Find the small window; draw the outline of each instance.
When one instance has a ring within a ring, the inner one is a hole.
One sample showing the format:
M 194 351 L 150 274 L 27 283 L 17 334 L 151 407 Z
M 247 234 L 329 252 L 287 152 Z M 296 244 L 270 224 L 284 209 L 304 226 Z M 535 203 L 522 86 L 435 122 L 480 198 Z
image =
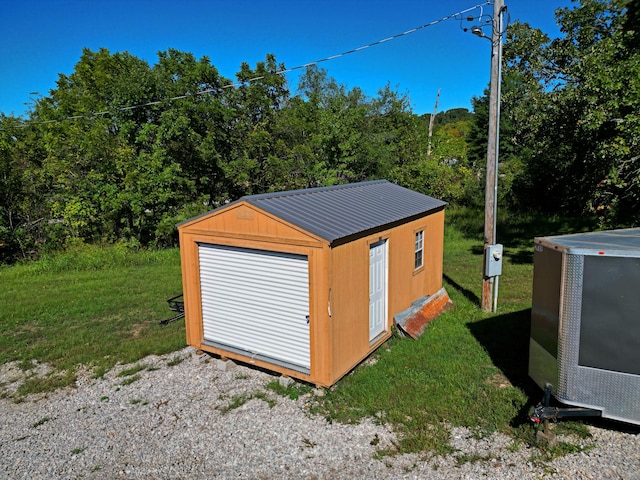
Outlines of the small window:
M 415 233 L 415 238 L 414 261 L 414 269 L 418 269 L 423 266 L 424 254 L 424 231 L 421 230 Z

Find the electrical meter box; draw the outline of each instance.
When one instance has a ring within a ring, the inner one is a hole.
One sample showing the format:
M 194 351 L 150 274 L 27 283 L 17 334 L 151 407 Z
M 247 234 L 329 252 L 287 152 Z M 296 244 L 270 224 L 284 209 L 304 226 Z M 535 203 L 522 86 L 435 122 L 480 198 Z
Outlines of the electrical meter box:
M 495 244 L 487 246 L 485 254 L 485 273 L 487 277 L 493 277 L 501 275 L 502 269 L 503 245 L 499 244 Z

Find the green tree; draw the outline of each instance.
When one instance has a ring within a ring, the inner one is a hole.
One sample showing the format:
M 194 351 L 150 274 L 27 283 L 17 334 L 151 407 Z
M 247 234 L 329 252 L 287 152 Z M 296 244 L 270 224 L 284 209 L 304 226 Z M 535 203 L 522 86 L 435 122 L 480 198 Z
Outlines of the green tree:
M 379 90 L 376 97 L 369 98 L 357 87 L 350 89 L 328 76 L 326 70 L 314 66 L 307 69 L 299 83 L 299 94 L 290 105 L 295 108 L 298 125 L 305 133 L 296 137 L 305 147 L 295 149 L 305 161 L 308 179 L 314 179 L 310 183 L 318 185 L 328 185 L 344 182 L 352 182 L 380 178 L 398 179 L 398 166 L 414 160 L 419 156 L 421 145 L 421 136 L 418 122 L 412 113 L 407 96 L 399 93 L 387 85 Z
M 471 121 L 473 118 L 473 113 L 466 108 L 455 108 L 449 110 L 437 113 L 434 119 L 434 130 L 437 131 L 437 129 L 450 123 L 454 123 L 462 121 Z M 428 124 L 430 121 L 431 114 L 424 114 L 420 117 Z
M 29 217 L 29 210 L 26 206 L 26 188 L 24 184 L 24 172 L 25 168 L 24 159 L 21 155 L 22 145 L 26 132 L 24 128 L 18 128 L 21 122 L 18 118 L 10 117 L 0 114 L 0 263 L 11 261 L 17 258 L 25 258 L 33 242 L 28 233 L 30 228 L 38 221 Z
M 223 171 L 231 149 L 228 130 L 229 110 L 226 104 L 225 91 L 230 87 L 230 81 L 222 77 L 206 56 L 198 60 L 191 54 L 171 49 L 158 54 L 158 61 L 151 71 L 157 98 L 168 99 L 153 108 L 152 122 L 135 122 L 133 173 L 129 171 L 124 184 L 124 204 L 134 205 L 133 224 L 137 231 L 146 235 L 145 243 L 151 241 L 161 244 L 176 240 L 175 223 L 219 204 L 228 198 Z
M 120 187 L 122 178 L 118 170 L 119 159 L 125 150 L 122 138 L 118 133 L 118 123 L 110 113 L 116 109 L 120 87 L 125 81 L 122 77 L 130 78 L 130 72 L 139 70 L 144 63 L 127 53 L 111 55 L 106 49 L 95 52 L 85 49 L 73 73 L 69 76 L 61 75 L 51 95 L 38 102 L 31 118 L 36 122 L 49 122 L 35 125 L 39 133 L 33 140 L 41 146 L 41 151 L 29 158 L 33 173 L 39 179 L 39 188 L 46 193 L 44 200 L 56 230 L 63 230 L 62 236 L 91 240 L 106 240 L 118 238 L 122 212 L 113 205 L 114 194 Z
M 640 180 L 637 168 L 640 100 L 639 49 L 633 48 L 637 27 L 630 15 L 639 4 L 622 0 L 581 0 L 574 9 L 560 9 L 555 13 L 563 36 L 552 40 L 541 32 L 525 24 L 517 23 L 509 27 L 504 53 L 505 62 L 502 93 L 501 140 L 501 164 L 509 168 L 513 183 L 511 199 L 520 207 L 535 206 L 543 210 L 578 214 L 586 212 L 598 213 L 604 226 L 637 223 Z M 486 97 L 474 100 L 477 122 L 472 151 L 476 157 L 481 150 L 478 133 L 486 123 L 485 111 Z
M 285 78 L 278 72 L 284 69 L 284 65 L 278 64 L 273 54 L 268 54 L 264 62 L 258 62 L 253 69 L 244 61 L 236 75 L 239 86 L 229 92 L 229 103 L 232 107 L 230 122 L 232 147 L 229 153 L 228 161 L 223 164 L 224 173 L 230 198 L 236 198 L 242 195 L 258 193 L 279 189 L 288 182 L 282 177 L 287 175 L 283 160 L 276 152 L 276 135 L 278 115 L 288 102 L 289 94 Z
M 136 245 L 166 245 L 176 242 L 175 223 L 246 194 L 385 178 L 446 199 L 463 200 L 472 174 L 465 161 L 467 126 L 464 112 L 453 112 L 446 117 L 453 121 L 437 131 L 435 154 L 426 159 L 427 129 L 424 122 L 412 113 L 408 97 L 387 85 L 370 98 L 359 88 L 342 86 L 320 68 L 310 67 L 300 79 L 298 93 L 292 97 L 285 78 L 279 73 L 285 68 L 271 54 L 253 67 L 241 63 L 235 84 L 220 75 L 207 57 L 196 59 L 192 54 L 172 49 L 160 53 L 154 66 L 126 52 L 112 54 L 107 50 L 84 50 L 72 73 L 60 75 L 55 89 L 35 103 L 27 125 L 15 125 L 20 120 L 3 117 L 0 138 L 0 237 L 3 258 L 45 247 L 56 248 L 75 241 L 94 242 L 126 241 Z
M 231 81 L 221 77 L 207 57 L 197 60 L 190 54 L 174 50 L 158 53 L 158 64 L 151 67 L 145 62 L 127 53 L 110 54 L 107 49 L 95 52 L 86 49 L 71 75 L 61 75 L 51 95 L 39 102 L 31 119 L 48 122 L 39 125 L 43 150 L 39 159 L 31 158 L 34 173 L 38 178 L 55 232 L 60 238 L 77 238 L 87 241 L 109 241 L 123 239 L 142 244 L 168 244 L 176 241 L 175 223 L 228 198 L 223 169 L 230 156 L 229 99 L 223 96 Z

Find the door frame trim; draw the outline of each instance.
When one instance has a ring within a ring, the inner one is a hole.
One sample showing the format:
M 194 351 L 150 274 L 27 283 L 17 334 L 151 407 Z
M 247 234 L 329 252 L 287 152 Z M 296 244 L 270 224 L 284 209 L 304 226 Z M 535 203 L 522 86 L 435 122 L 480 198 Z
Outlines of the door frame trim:
M 383 276 L 384 302 L 383 325 L 381 331 L 372 338 L 370 328 L 368 329 L 369 345 L 371 346 L 378 342 L 381 338 L 387 334 L 388 330 L 389 292 L 389 283 L 388 279 L 389 275 L 389 238 L 380 238 L 375 241 L 368 244 L 369 252 L 370 252 L 372 248 L 382 245 L 384 246 L 384 263 Z M 369 298 L 369 310 L 370 312 L 371 302 Z M 370 273 L 369 274 L 369 284 L 371 280 Z M 369 272 L 371 271 L 369 261 Z M 371 318 L 369 315 L 369 326 Z M 369 254 L 369 259 L 371 258 Z

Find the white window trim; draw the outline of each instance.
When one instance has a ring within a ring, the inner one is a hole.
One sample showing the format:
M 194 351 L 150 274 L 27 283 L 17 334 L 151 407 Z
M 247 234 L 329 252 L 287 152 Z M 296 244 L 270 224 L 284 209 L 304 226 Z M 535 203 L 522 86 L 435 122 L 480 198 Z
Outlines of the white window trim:
M 414 241 L 414 270 L 418 270 L 424 267 L 424 230 L 420 230 L 415 232 Z M 418 265 L 417 261 L 417 256 L 418 252 L 420 255 L 420 261 Z

